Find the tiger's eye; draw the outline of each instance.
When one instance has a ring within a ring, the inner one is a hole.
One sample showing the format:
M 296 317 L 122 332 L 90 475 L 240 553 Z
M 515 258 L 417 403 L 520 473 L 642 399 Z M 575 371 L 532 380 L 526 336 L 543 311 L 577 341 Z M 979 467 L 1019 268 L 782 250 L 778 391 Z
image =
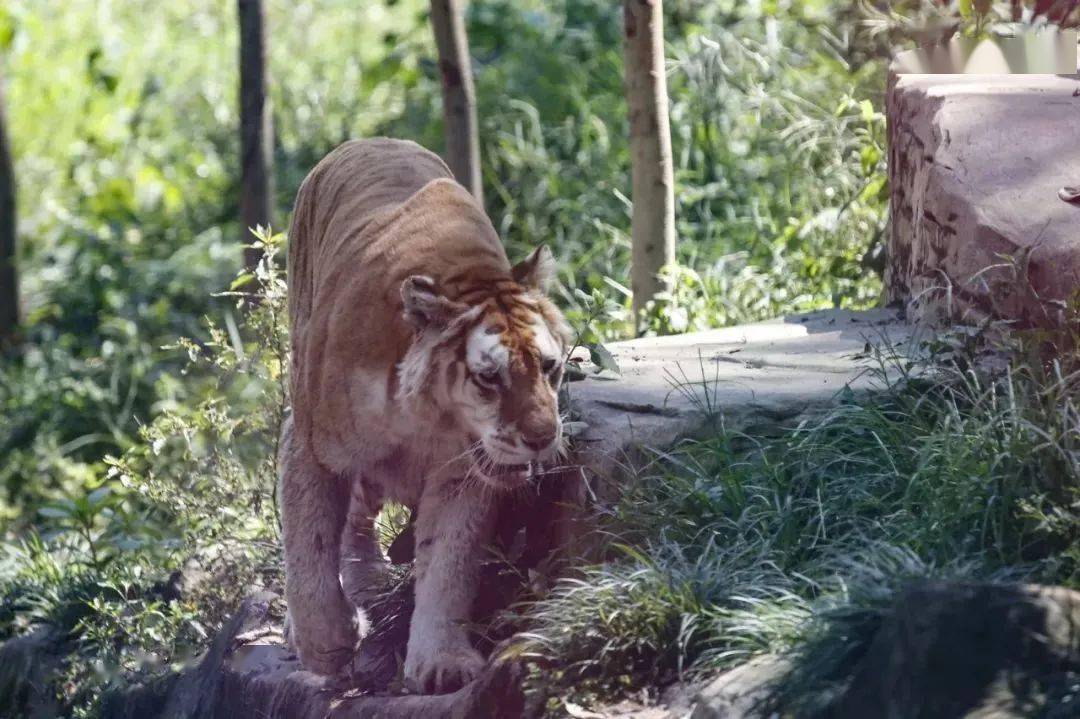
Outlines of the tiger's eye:
M 553 359 L 545 359 L 542 364 L 542 368 L 544 373 L 550 373 L 556 368 L 557 364 L 557 360 Z

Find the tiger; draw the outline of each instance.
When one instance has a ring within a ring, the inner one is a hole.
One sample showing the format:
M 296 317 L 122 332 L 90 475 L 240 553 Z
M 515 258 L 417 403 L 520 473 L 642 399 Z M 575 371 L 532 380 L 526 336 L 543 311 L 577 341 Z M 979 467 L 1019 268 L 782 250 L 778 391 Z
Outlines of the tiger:
M 539 468 L 563 456 L 564 444 L 557 394 L 570 335 L 567 322 L 548 295 L 557 270 L 551 250 L 542 244 L 513 267 L 488 216 L 437 155 L 412 142 L 382 138 L 346 142 L 328 154 L 306 177 L 298 192 L 288 236 L 287 283 L 291 356 L 289 371 L 291 410 L 282 430 L 279 459 L 279 499 L 291 641 L 304 668 L 321 675 L 341 675 L 371 626 L 363 605 L 383 583 L 388 564 L 379 546 L 374 519 L 387 501 L 411 508 L 414 527 L 414 603 L 403 671 L 407 688 L 420 693 L 448 693 L 476 678 L 486 663 L 471 642 L 467 627 L 484 548 L 493 529 L 495 499 L 507 491 L 527 487 Z

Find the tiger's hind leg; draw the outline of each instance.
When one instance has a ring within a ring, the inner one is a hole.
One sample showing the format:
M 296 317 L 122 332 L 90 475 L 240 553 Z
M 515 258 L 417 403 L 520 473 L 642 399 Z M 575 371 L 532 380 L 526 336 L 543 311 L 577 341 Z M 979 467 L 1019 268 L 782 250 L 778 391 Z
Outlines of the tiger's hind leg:
M 362 637 L 370 629 L 364 608 L 387 587 L 388 563 L 378 543 L 378 535 L 375 522 L 382 505 L 381 496 L 368 482 L 360 478 L 352 482 L 347 515 L 341 538 L 341 565 L 340 569 L 342 586 L 346 596 L 354 604 L 364 617 L 360 630 Z

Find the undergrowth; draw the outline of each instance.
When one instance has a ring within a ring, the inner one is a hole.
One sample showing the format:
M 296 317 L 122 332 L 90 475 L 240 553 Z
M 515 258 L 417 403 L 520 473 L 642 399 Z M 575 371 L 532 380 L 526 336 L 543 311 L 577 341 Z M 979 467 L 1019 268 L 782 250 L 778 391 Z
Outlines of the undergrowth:
M 102 483 L 108 455 L 119 455 L 140 445 L 139 427 L 164 412 L 185 413 L 215 393 L 214 379 L 201 369 L 183 371 L 182 355 L 162 348 L 182 336 L 209 341 L 202 318 L 210 315 L 225 328 L 242 320 L 228 299 L 215 294 L 240 267 L 238 196 L 235 7 L 210 0 L 176 0 L 148 30 L 145 15 L 160 10 L 145 0 L 11 0 L 0 7 L 0 35 L 17 180 L 21 285 L 26 314 L 21 348 L 0 360 L 0 531 L 9 539 L 33 530 L 39 506 L 84 496 Z M 690 1 L 665 5 L 679 243 L 674 302 L 661 302 L 650 315 L 649 332 L 671 332 L 759 319 L 798 309 L 872 304 L 881 282 L 860 260 L 879 240 L 885 222 L 883 48 L 865 44 L 850 1 L 798 0 L 776 4 Z M 556 298 L 573 322 L 587 324 L 592 297 L 617 308 L 590 330 L 600 342 L 629 333 L 630 161 L 623 81 L 621 5 L 604 0 L 473 0 L 466 16 L 476 84 L 486 208 L 514 260 L 546 242 L 559 258 L 561 284 Z M 358 5 L 347 0 L 267 1 L 268 56 L 275 130 L 275 226 L 284 226 L 301 177 L 334 146 L 347 138 L 383 135 L 414 139 L 438 152 L 442 147 L 441 80 L 423 0 Z
M 284 274 L 277 259 L 284 237 L 259 234 L 254 245 L 265 253 L 253 277 L 237 278 L 246 290 L 223 293 L 243 322 L 207 323 L 204 341 L 182 339 L 169 349 L 185 358 L 177 363 L 212 379 L 215 391 L 197 405 L 169 407 L 139 430 L 139 440 L 121 455 L 106 456 L 104 477 L 85 495 L 59 499 L 40 508 L 37 532 L 5 546 L 0 568 L 0 640 L 48 630 L 63 649 L 59 664 L 41 693 L 57 716 L 92 717 L 104 692 L 179 669 L 201 652 L 244 597 L 261 587 L 280 590 L 282 578 L 276 506 L 276 445 L 286 410 L 287 337 Z M 0 702 L 15 701 L 4 694 L 0 685 Z
M 261 237 L 269 255 L 256 277 L 261 298 L 219 292 L 238 266 L 234 7 L 205 0 L 179 0 L 149 29 L 145 15 L 162 9 L 144 0 L 15 0 L 0 7 L 0 34 L 18 179 L 23 294 L 28 310 L 20 349 L 0 363 L 0 640 L 52 627 L 73 647 L 47 691 L 60 715 L 90 715 L 102 691 L 182 666 L 253 587 L 281 584 L 272 464 L 285 401 L 284 284 L 274 257 L 282 238 Z M 970 346 L 934 347 L 935 362 L 909 368 L 882 357 L 880 396 L 856 398 L 776 439 L 760 440 L 719 428 L 713 438 L 658 455 L 604 520 L 612 551 L 529 610 L 526 652 L 541 662 L 560 657 L 546 678 L 573 691 L 619 691 L 727 666 L 750 655 L 799 647 L 839 616 L 867 624 L 900 576 L 996 576 L 1002 571 L 1077 585 L 1076 367 L 1056 338 L 1043 336 L 1011 349 L 996 370 L 970 363 Z M 757 319 L 807 307 L 871 305 L 881 284 L 862 260 L 880 240 L 886 217 L 882 101 L 884 41 L 917 34 L 894 13 L 880 19 L 878 39 L 863 36 L 857 4 L 807 0 L 780 3 L 688 2 L 667 4 L 668 62 L 680 240 L 672 301 L 653 308 L 649 332 L 671 332 Z M 546 241 L 560 258 L 561 303 L 589 347 L 626 332 L 629 177 L 618 4 L 599 0 L 473 0 L 467 17 L 477 85 L 487 209 L 514 258 Z M 269 1 L 279 220 L 306 170 L 346 137 L 385 134 L 441 144 L 440 78 L 420 0 L 363 6 L 345 0 Z M 942 5 L 917 0 L 896 9 Z

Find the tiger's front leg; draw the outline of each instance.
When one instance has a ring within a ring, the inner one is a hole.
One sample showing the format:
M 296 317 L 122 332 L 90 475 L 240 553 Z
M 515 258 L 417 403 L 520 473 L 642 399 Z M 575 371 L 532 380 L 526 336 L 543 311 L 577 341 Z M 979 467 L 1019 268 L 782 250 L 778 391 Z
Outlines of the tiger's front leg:
M 321 467 L 293 433 L 291 421 L 287 421 L 283 432 L 280 461 L 281 469 L 279 494 L 283 529 L 287 603 L 291 620 L 291 633 L 302 664 L 309 670 L 326 675 L 336 674 L 352 657 L 360 641 L 358 616 L 346 598 L 339 579 L 339 544 L 346 513 L 347 494 L 343 481 Z
M 455 690 L 476 677 L 484 667 L 485 659 L 471 645 L 467 626 L 479 577 L 481 560 L 493 526 L 494 505 L 474 490 L 444 484 L 426 489 L 420 501 L 415 532 L 415 608 L 411 620 L 405 667 L 406 683 L 412 691 L 424 693 L 443 693 Z

